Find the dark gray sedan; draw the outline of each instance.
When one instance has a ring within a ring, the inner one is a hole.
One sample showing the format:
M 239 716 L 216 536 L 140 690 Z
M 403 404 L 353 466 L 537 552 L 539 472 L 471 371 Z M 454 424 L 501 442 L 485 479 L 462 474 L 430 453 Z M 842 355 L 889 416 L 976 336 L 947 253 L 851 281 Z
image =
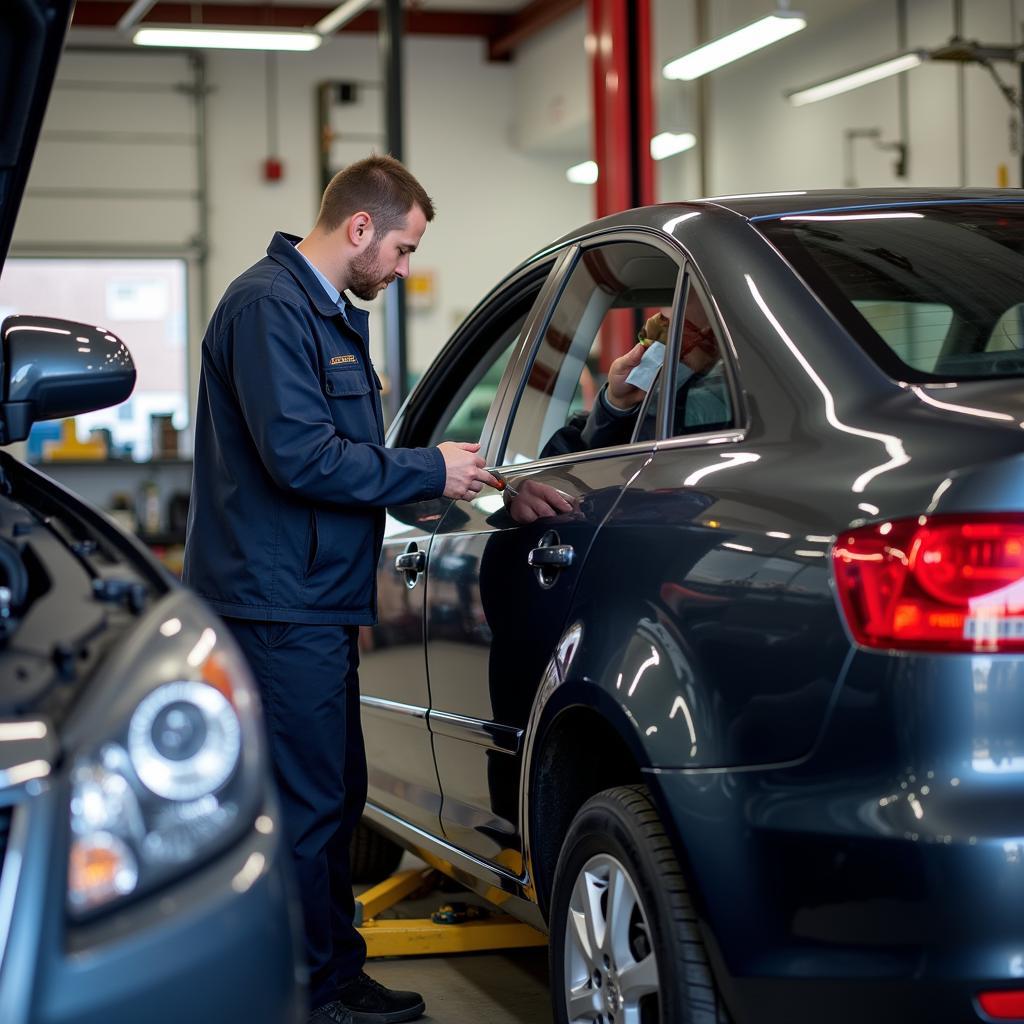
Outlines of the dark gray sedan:
M 551 934 L 553 1004 L 558 1022 L 794 1024 L 1024 1020 L 1024 194 L 981 190 L 781 194 L 729 197 L 631 211 L 585 226 L 514 270 L 470 315 L 417 387 L 391 431 L 390 444 L 423 446 L 453 435 L 475 440 L 509 485 L 467 504 L 433 501 L 391 510 L 379 572 L 380 624 L 363 635 L 363 707 L 371 776 L 368 821 Z

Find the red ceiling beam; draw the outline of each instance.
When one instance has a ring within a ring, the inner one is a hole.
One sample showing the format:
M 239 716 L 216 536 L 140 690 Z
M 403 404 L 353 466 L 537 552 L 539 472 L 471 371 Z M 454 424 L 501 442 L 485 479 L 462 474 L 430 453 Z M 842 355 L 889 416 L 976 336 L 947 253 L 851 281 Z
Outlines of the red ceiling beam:
M 252 4 L 157 2 L 142 23 L 167 25 L 194 24 L 229 26 L 292 28 L 309 28 L 335 8 L 335 4 L 320 6 L 264 6 Z M 488 39 L 498 36 L 508 27 L 509 15 L 455 11 L 408 11 L 405 15 L 405 31 L 412 34 L 462 36 L 481 36 Z M 131 3 L 104 0 L 77 0 L 72 27 L 114 28 Z M 377 11 L 368 11 L 356 17 L 339 31 L 376 33 L 378 28 Z

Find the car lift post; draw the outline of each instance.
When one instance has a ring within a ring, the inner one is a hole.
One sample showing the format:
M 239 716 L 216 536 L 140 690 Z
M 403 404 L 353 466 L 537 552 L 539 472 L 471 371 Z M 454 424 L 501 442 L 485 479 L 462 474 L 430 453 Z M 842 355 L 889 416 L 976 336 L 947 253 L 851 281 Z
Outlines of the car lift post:
M 653 130 L 653 103 L 650 0 L 588 0 L 589 16 L 587 47 L 591 63 L 594 136 L 594 159 L 599 168 L 595 188 L 596 217 L 600 217 L 654 202 L 654 170 L 650 147 Z M 642 319 L 631 310 L 610 310 L 601 329 L 601 370 L 606 372 L 611 361 L 634 346 Z
M 441 924 L 429 919 L 377 919 L 379 915 L 412 894 L 432 887 L 439 881 L 440 875 L 432 868 L 414 868 L 396 874 L 362 893 L 356 900 L 355 924 L 366 942 L 368 958 L 420 955 L 438 955 L 543 946 L 547 944 L 547 935 L 507 915 L 500 914 L 453 924 Z

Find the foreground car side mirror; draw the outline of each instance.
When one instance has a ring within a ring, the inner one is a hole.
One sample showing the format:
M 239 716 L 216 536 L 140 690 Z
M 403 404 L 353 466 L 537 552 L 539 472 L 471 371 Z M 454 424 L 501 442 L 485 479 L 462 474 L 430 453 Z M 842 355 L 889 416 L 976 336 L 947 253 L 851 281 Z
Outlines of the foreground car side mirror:
M 7 316 L 0 329 L 0 445 L 25 440 L 35 422 L 72 416 L 118 404 L 131 396 L 136 380 L 136 369 L 128 349 L 118 337 L 99 328 L 77 322 L 38 316 Z

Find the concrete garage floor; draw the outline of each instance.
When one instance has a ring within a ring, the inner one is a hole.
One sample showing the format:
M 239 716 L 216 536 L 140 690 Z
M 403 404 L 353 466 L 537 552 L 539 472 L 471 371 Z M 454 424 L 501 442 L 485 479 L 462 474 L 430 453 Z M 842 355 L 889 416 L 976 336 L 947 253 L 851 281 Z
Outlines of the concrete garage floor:
M 422 1021 L 441 1024 L 551 1024 L 546 947 L 503 952 L 372 960 L 367 963 L 367 973 L 389 987 L 421 991 L 427 1004 L 427 1012 Z M 426 917 L 442 903 L 457 901 L 485 904 L 471 893 L 435 891 L 427 896 L 401 903 L 385 916 L 415 918 Z M 423 866 L 420 860 L 406 855 L 401 865 L 401 870 Z

